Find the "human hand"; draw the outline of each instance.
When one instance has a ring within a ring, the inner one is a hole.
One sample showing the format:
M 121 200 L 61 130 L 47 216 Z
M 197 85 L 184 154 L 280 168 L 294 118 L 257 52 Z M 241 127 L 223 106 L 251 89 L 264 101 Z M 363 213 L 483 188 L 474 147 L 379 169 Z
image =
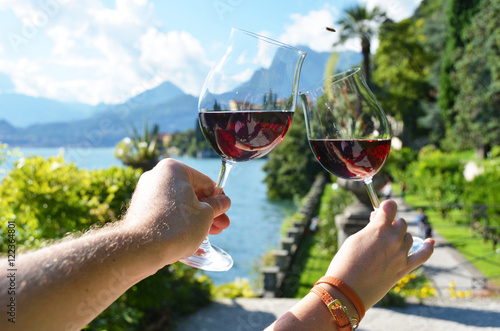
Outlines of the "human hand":
M 194 253 L 208 233 L 217 234 L 229 226 L 229 219 L 225 212 L 229 209 L 231 202 L 209 177 L 179 161 L 171 159 L 166 159 L 161 161 L 150 171 L 144 173 L 139 181 L 124 222 L 147 241 L 153 243 L 154 251 L 160 255 L 158 259 L 159 267 L 175 262 Z
M 394 219 L 397 211 L 397 205 L 392 199 L 383 202 L 378 210 L 372 213 L 370 221 L 367 226 L 347 239 L 340 248 L 328 268 L 327 275 L 332 276 L 342 280 L 356 292 L 367 310 L 382 298 L 403 276 L 423 263 L 432 255 L 435 240 L 429 239 L 425 240 L 423 248 L 412 255 L 408 256 L 413 240 L 411 235 L 407 233 L 407 224 L 402 218 Z

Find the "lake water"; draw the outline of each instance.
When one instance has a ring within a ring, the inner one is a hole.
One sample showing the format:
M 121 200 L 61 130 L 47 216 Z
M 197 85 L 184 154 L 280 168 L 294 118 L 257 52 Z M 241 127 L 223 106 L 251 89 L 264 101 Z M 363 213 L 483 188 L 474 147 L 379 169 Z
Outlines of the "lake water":
M 234 266 L 227 272 L 205 272 L 212 279 L 216 285 L 233 281 L 236 277 L 254 279 L 258 276 L 257 260 L 265 253 L 274 248 L 279 247 L 280 239 L 280 230 L 282 219 L 294 212 L 294 208 L 292 202 L 275 202 L 268 200 L 266 185 L 263 181 L 266 176 L 262 169 L 266 160 L 255 160 L 250 162 L 238 163 L 232 169 L 225 187 L 224 191 L 232 199 L 232 206 L 227 213 L 231 220 L 231 226 L 218 236 L 210 236 L 211 242 L 227 251 L 234 258 Z M 79 167 L 89 169 L 107 168 L 111 166 L 120 166 L 121 162 L 113 156 L 113 148 L 69 148 L 65 149 L 51 148 L 18 148 L 25 157 L 31 154 L 47 157 L 64 153 L 66 161 L 73 162 Z M 216 181 L 221 164 L 220 159 L 202 159 L 177 157 L 175 158 L 203 172 Z M 3 166 L 4 170 L 9 167 L 9 162 Z

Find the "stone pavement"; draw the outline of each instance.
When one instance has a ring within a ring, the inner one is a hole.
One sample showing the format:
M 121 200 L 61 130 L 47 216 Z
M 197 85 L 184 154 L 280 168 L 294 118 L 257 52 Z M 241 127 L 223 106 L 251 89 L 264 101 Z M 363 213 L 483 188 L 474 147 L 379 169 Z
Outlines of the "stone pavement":
M 467 299 L 433 298 L 424 300 L 424 305 L 414 304 L 409 304 L 404 308 L 388 308 L 374 307 L 368 310 L 358 330 L 365 331 L 438 331 L 446 330 L 453 331 L 479 331 L 500 330 L 500 303 L 498 299 L 487 298 Z M 217 301 L 185 319 L 180 321 L 176 331 L 255 331 L 262 330 L 283 314 L 299 300 L 291 299 L 265 298 L 267 299 L 222 299 Z
M 434 236 L 436 243 L 433 255 L 423 266 L 426 273 L 438 291 L 438 297 L 425 299 L 423 305 L 410 302 L 406 308 L 390 308 L 374 307 L 368 310 L 358 330 L 368 330 L 372 331 L 385 330 L 411 331 L 416 330 L 448 330 L 452 331 L 487 330 L 500 330 L 500 298 L 469 298 L 465 299 L 449 298 L 448 288 L 453 281 L 457 290 L 470 290 L 476 294 L 482 291 L 474 288 L 485 277 L 434 231 Z M 262 330 L 296 303 L 299 299 L 277 298 L 266 298 L 264 299 L 254 299 L 218 300 L 194 314 L 180 321 L 176 331 L 211 331 Z M 398 216 L 404 218 L 408 224 L 408 232 L 418 236 L 418 226 L 413 220 L 416 213 L 400 197 L 393 197 L 399 207 Z

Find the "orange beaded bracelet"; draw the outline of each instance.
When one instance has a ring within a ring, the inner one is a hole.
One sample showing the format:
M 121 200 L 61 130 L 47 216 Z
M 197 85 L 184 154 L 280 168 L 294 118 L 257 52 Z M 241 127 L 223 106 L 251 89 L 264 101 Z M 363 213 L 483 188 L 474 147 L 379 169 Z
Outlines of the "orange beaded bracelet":
M 355 292 L 345 283 L 341 280 L 331 276 L 322 276 L 315 285 L 319 284 L 324 283 L 328 284 L 336 288 L 342 292 L 352 303 L 355 307 L 359 316 L 359 323 L 365 315 L 365 309 L 364 305 L 361 300 Z

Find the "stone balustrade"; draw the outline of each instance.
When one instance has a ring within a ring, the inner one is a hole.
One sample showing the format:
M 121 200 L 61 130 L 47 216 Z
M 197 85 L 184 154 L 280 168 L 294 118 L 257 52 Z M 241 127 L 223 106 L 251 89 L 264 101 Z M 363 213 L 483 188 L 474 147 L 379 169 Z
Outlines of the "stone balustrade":
M 302 244 L 306 233 L 309 231 L 310 222 L 316 215 L 324 187 L 328 181 L 328 175 L 321 174 L 316 179 L 298 211 L 298 216 L 294 223 L 285 231 L 286 235 L 282 238 L 280 243 L 281 247 L 272 251 L 271 252 L 274 258 L 274 265 L 265 267 L 260 270 L 263 277 L 263 297 L 280 297 L 282 293 L 284 280 L 289 275 L 293 268 L 297 252 Z

